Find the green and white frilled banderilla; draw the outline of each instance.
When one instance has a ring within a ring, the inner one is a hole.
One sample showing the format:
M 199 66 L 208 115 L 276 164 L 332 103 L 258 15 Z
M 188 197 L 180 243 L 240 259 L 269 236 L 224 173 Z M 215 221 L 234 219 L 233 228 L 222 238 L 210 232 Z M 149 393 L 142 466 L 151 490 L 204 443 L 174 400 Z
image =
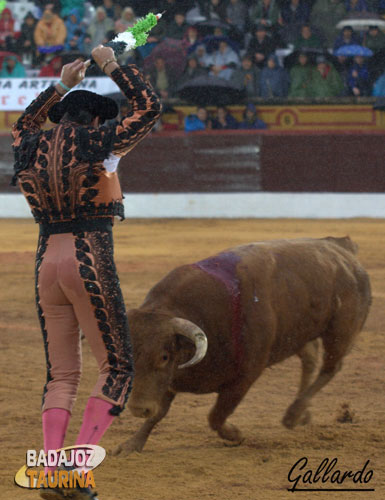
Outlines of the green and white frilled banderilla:
M 147 43 L 147 39 L 150 31 L 162 17 L 163 13 L 156 14 L 150 13 L 143 18 L 137 21 L 134 25 L 123 32 L 118 34 L 111 42 L 109 42 L 104 46 L 111 47 L 114 51 L 116 57 L 130 50 L 134 49 Z M 86 68 L 95 62 L 91 59 L 85 62 Z

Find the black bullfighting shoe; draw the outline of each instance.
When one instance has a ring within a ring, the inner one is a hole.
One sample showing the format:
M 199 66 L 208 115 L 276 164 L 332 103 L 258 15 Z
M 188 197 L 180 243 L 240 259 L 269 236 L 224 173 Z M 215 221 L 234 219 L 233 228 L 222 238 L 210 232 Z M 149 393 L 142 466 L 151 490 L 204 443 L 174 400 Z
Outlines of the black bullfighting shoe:
M 86 487 L 83 488 L 79 486 L 75 488 L 49 488 L 43 489 L 40 493 L 40 497 L 45 500 L 98 500 L 97 493 L 92 491 L 90 488 Z

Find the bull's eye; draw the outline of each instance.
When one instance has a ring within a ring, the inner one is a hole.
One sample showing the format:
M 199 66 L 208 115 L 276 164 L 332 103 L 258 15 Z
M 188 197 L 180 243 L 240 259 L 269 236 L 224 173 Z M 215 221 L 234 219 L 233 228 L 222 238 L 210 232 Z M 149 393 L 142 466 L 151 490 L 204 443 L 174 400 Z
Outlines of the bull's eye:
M 167 362 L 169 360 L 169 356 L 166 352 L 164 355 L 163 353 L 162 360 L 162 361 Z

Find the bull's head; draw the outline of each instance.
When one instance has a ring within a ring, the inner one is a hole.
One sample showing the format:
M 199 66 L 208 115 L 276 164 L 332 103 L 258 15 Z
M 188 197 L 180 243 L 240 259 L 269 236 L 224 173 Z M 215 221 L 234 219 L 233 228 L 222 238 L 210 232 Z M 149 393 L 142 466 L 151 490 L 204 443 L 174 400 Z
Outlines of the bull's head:
M 128 405 L 134 416 L 148 418 L 158 413 L 162 404 L 162 400 L 167 391 L 171 388 L 172 381 L 179 369 L 185 369 L 199 363 L 205 356 L 207 349 L 207 339 L 205 333 L 195 324 L 185 319 L 170 316 L 165 314 L 153 312 L 145 312 L 138 310 L 130 310 L 128 315 L 134 355 L 135 373 L 133 388 Z

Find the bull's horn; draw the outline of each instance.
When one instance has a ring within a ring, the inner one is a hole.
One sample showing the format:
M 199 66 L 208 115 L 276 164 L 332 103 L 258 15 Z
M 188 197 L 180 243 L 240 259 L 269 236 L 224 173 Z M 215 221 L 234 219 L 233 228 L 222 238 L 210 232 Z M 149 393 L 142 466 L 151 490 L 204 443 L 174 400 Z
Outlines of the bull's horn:
M 194 356 L 187 362 L 177 367 L 181 369 L 192 366 L 198 363 L 203 359 L 206 354 L 207 350 L 207 338 L 204 332 L 195 324 L 185 319 L 179 318 L 173 318 L 171 321 L 177 329 L 179 334 L 184 336 L 188 338 L 193 341 L 196 347 L 196 351 Z

